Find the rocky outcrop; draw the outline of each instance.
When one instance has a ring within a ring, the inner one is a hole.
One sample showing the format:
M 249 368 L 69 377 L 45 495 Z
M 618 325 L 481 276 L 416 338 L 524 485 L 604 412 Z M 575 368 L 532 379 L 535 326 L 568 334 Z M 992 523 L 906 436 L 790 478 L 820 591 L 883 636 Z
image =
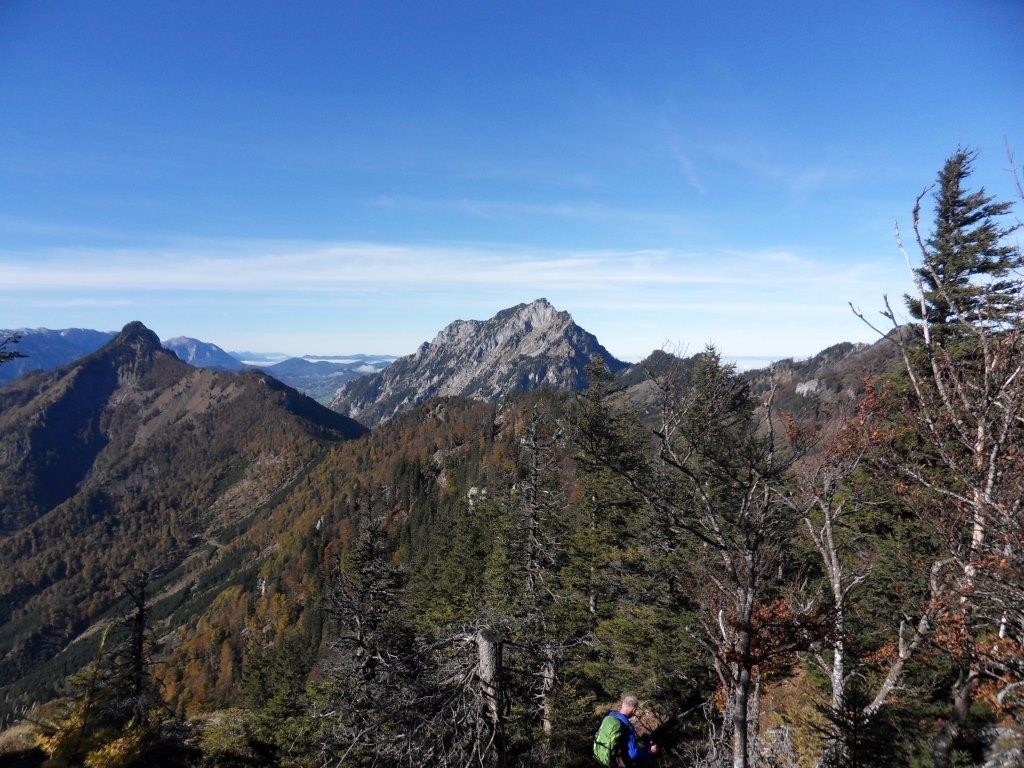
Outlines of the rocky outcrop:
M 332 400 L 331 407 L 370 426 L 437 396 L 460 396 L 483 400 L 499 400 L 514 392 L 548 387 L 558 389 L 580 389 L 586 385 L 586 367 L 595 355 L 601 355 L 614 373 L 627 366 L 612 357 L 593 335 L 576 325 L 569 313 L 557 310 L 544 298 L 501 311 L 489 320 L 458 320 L 447 326 L 431 342 L 422 344 L 415 354 L 398 359 L 381 373 L 353 381 L 340 390 Z

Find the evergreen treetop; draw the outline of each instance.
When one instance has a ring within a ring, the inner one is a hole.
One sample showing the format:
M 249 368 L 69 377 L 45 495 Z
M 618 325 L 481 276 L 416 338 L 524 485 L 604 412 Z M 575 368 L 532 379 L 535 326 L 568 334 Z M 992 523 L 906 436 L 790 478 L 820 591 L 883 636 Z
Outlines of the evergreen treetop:
M 916 296 L 904 296 L 912 318 L 926 322 L 942 333 L 957 325 L 979 322 L 998 325 L 1019 313 L 1021 279 L 1016 272 L 1024 265 L 1024 259 L 1018 247 L 1007 243 L 1005 239 L 1017 229 L 1018 225 L 1004 226 L 1000 219 L 1011 211 L 1012 203 L 998 201 L 983 188 L 971 192 L 965 186 L 978 152 L 959 147 L 946 161 L 934 186 L 935 214 L 933 232 L 924 241 L 918 236 L 924 258 L 915 273 L 923 288 L 924 303 Z M 920 219 L 920 197 L 914 209 L 915 233 Z

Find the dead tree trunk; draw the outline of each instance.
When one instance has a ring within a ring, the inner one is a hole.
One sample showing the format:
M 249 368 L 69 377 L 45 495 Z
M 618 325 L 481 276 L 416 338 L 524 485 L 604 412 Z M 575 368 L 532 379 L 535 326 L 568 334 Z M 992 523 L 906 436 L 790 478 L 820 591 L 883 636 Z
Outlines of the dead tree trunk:
M 480 629 L 476 635 L 478 658 L 477 675 L 479 680 L 483 710 L 490 729 L 489 740 L 482 750 L 487 764 L 493 768 L 503 768 L 505 764 L 502 700 L 502 642 L 500 637 L 490 629 Z
M 545 648 L 545 661 L 542 667 L 542 698 L 541 702 L 542 718 L 542 728 L 546 740 L 550 741 L 553 731 L 553 719 L 554 707 L 552 699 L 556 681 L 556 665 L 554 649 L 550 645 Z
M 752 589 L 740 599 L 745 608 L 736 631 L 735 646 L 738 657 L 733 687 L 733 709 L 732 713 L 733 727 L 733 768 L 747 768 L 749 764 L 749 701 L 752 679 L 751 648 L 751 616 L 754 597 Z
M 830 709 L 833 717 L 832 732 L 824 743 L 818 765 L 845 765 L 849 758 L 853 730 L 864 726 L 877 715 L 900 682 L 907 662 L 931 633 L 942 590 L 941 571 L 949 561 L 937 561 L 931 568 L 929 600 L 914 628 L 901 621 L 897 636 L 897 652 L 870 702 L 857 711 L 851 708 L 847 690 L 848 680 L 859 672 L 847 657 L 847 617 L 851 593 L 866 580 L 869 566 L 864 562 L 863 553 L 848 551 L 836 533 L 849 525 L 848 517 L 857 507 L 856 501 L 843 492 L 849 479 L 860 465 L 870 435 L 858 436 L 849 430 L 861 429 L 870 422 L 861 417 L 848 423 L 836 444 L 844 443 L 852 437 L 852 444 L 862 446 L 859 450 L 850 454 L 834 453 L 803 479 L 804 522 L 810 538 L 821 558 L 832 603 L 832 631 L 828 639 L 828 647 L 832 654 L 831 663 L 818 656 L 819 667 L 830 676 L 831 692 Z M 820 518 L 812 522 L 812 512 L 820 512 Z
M 980 681 L 976 670 L 972 668 L 962 673 L 952 688 L 953 708 L 952 712 L 933 743 L 933 761 L 936 768 L 950 768 L 952 749 L 955 742 L 968 718 L 972 696 Z

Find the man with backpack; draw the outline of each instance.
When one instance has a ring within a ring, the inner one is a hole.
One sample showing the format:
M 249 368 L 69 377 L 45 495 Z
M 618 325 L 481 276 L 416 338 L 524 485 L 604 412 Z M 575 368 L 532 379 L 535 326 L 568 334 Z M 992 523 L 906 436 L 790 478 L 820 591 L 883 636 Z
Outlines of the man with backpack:
M 618 710 L 610 710 L 601 722 L 594 739 L 593 754 L 599 764 L 608 768 L 626 768 L 654 756 L 658 753 L 658 745 L 654 744 L 647 748 L 639 748 L 637 741 L 637 734 L 629 719 L 637 712 L 638 700 L 633 694 L 627 694 L 623 698 Z

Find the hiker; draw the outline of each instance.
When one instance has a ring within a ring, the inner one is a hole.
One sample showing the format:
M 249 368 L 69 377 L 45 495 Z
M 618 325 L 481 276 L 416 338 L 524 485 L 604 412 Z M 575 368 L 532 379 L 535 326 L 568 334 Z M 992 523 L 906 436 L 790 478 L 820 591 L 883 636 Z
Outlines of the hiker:
M 658 754 L 658 745 L 654 744 L 647 748 L 638 747 L 636 731 L 629 719 L 637 712 L 638 700 L 634 695 L 626 694 L 617 710 L 610 710 L 603 719 L 596 733 L 592 751 L 598 763 L 607 768 L 625 768 Z

